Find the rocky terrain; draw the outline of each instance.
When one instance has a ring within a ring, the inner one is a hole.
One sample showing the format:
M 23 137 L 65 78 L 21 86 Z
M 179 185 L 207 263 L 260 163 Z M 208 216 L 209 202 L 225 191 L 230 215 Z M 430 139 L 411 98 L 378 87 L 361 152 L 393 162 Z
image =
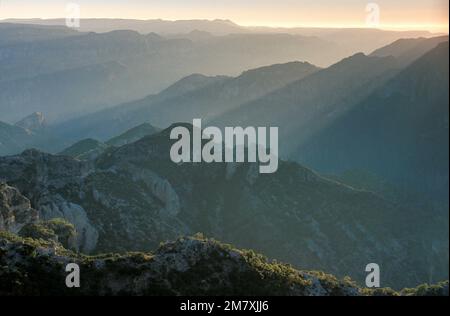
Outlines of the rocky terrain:
M 38 217 L 38 212 L 31 208 L 31 204 L 29 200 L 22 195 L 17 189 L 9 186 L 4 183 L 0 183 L 0 230 L 9 231 L 17 234 L 25 225 L 37 221 Z
M 43 221 L 62 218 L 73 224 L 77 232 L 73 247 L 85 253 L 148 251 L 156 248 L 160 242 L 199 232 L 243 248 L 252 249 L 301 268 L 323 270 L 341 277 L 348 275 L 360 283 L 364 282 L 366 264 L 377 261 L 383 268 L 385 285 L 397 288 L 415 285 L 429 279 L 431 266 L 433 282 L 448 278 L 448 245 L 438 231 L 428 236 L 429 227 L 435 227 L 434 218 L 403 208 L 369 192 L 360 191 L 334 181 L 328 180 L 295 163 L 281 161 L 279 171 L 272 176 L 260 175 L 256 164 L 187 164 L 175 165 L 169 158 L 171 143 L 168 129 L 121 147 L 108 149 L 94 160 L 81 161 L 65 156 L 56 156 L 33 150 L 26 151 L 20 155 L 0 158 L 0 180 L 16 188 L 29 199 Z
M 387 296 L 408 295 L 448 295 L 448 281 L 433 286 L 423 285 L 417 288 L 404 290 L 397 292 L 390 289 L 382 289 L 372 290 L 360 288 L 348 278 L 340 280 L 333 276 L 320 272 L 296 270 L 289 266 L 275 262 L 270 262 L 264 257 L 252 251 L 242 250 L 200 236 L 184 238 L 163 244 L 153 253 L 130 253 L 122 255 L 104 255 L 92 257 L 78 255 L 65 249 L 59 245 L 41 240 L 25 239 L 0 231 L 0 295 L 183 295 L 251 295 L 276 296 L 280 295 L 299 296 L 330 296 L 383 295 Z M 66 275 L 65 268 L 68 263 L 77 263 L 80 268 L 80 288 L 68 288 L 65 284 Z

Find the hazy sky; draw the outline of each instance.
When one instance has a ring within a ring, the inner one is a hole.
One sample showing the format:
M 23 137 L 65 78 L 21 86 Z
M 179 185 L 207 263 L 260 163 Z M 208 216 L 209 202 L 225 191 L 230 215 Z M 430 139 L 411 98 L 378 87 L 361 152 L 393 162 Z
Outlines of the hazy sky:
M 353 0 L 207 0 L 74 0 L 70 1 L 62 0 L 0 0 L 0 19 L 13 18 L 29 18 L 34 17 L 45 18 L 64 17 L 66 3 L 73 2 L 80 4 L 82 18 L 95 17 L 104 17 L 150 19 L 158 18 L 171 20 L 182 19 L 229 19 L 241 25 L 294 26 L 365 26 L 367 14 L 365 9 L 367 4 L 371 2 L 377 3 L 380 9 L 380 28 L 428 29 L 438 31 L 448 31 L 448 18 L 449 0 L 379 0 L 375 1 Z

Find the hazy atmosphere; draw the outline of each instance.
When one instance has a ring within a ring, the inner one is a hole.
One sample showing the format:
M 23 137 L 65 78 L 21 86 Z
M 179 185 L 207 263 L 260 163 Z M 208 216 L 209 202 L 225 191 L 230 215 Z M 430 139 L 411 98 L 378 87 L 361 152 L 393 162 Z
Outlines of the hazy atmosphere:
M 274 0 L 108 1 L 0 0 L 0 295 L 287 296 L 448 296 L 449 250 L 449 78 L 448 1 Z
M 306 0 L 230 0 L 226 1 L 212 0 L 174 0 L 158 1 L 136 0 L 111 0 L 105 1 L 95 0 L 66 1 L 62 0 L 1 0 L 0 19 L 15 18 L 57 18 L 64 17 L 66 3 L 73 2 L 81 5 L 81 18 L 159 19 L 174 20 L 199 19 L 228 19 L 238 24 L 247 26 L 310 27 L 365 27 L 367 1 L 357 0 L 343 0 L 339 1 L 325 0 L 310 1 Z M 401 0 L 394 1 L 386 0 L 381 0 L 374 2 L 379 6 L 381 15 L 380 27 L 388 29 L 421 29 L 442 32 L 448 32 L 448 12 L 449 2 L 445 0 L 421 0 L 417 1 Z

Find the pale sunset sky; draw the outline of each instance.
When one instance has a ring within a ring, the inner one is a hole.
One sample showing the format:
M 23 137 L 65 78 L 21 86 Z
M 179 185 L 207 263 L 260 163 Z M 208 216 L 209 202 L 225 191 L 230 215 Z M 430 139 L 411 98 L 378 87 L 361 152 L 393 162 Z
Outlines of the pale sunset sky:
M 81 18 L 109 18 L 152 19 L 178 20 L 183 19 L 228 19 L 240 25 L 253 26 L 276 26 L 287 27 L 302 26 L 325 27 L 364 27 L 367 15 L 366 10 L 367 3 L 375 2 L 380 9 L 380 28 L 389 29 L 420 29 L 438 32 L 448 32 L 449 16 L 448 18 L 449 0 L 378 0 L 374 1 L 356 0 L 208 0 L 77 0 L 0 0 L 0 19 L 19 18 L 64 18 L 66 4 L 71 2 L 78 3 L 81 8 Z

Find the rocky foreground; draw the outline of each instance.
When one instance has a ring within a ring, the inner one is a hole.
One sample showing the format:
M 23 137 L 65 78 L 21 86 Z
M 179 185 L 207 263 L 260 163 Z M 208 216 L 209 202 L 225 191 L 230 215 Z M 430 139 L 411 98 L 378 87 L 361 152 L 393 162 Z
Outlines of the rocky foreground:
M 408 289 L 398 292 L 388 289 L 371 290 L 360 288 L 348 278 L 341 280 L 321 272 L 299 271 L 287 265 L 270 261 L 252 251 L 240 250 L 213 240 L 206 239 L 201 236 L 181 238 L 176 241 L 162 244 L 155 253 L 130 253 L 121 255 L 115 254 L 88 256 L 77 254 L 66 249 L 58 242 L 25 238 L 3 231 L 0 235 L 0 295 L 203 295 L 262 295 L 276 296 L 280 295 L 297 296 L 356 296 L 385 295 L 389 296 L 406 295 L 448 295 L 448 281 L 434 286 L 424 285 L 414 289 Z M 77 263 L 80 268 L 80 288 L 67 288 L 65 282 L 68 273 L 64 270 L 69 263 Z

